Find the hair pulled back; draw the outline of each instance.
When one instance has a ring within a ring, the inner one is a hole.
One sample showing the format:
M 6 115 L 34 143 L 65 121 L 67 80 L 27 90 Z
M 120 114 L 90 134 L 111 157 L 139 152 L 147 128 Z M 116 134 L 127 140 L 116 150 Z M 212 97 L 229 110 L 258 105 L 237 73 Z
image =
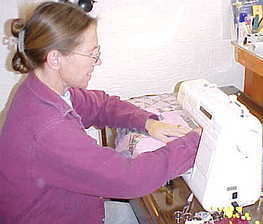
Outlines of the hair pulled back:
M 62 54 L 66 54 L 73 50 L 79 43 L 80 45 L 79 39 L 82 33 L 92 24 L 96 24 L 96 19 L 89 16 L 79 7 L 71 3 L 48 2 L 44 2 L 37 7 L 33 12 L 32 16 L 25 22 L 21 19 L 13 19 L 11 26 L 11 31 L 14 36 L 18 38 L 18 48 L 12 60 L 12 66 L 14 70 L 21 73 L 25 73 L 43 65 L 46 60 L 47 55 L 50 50 L 59 50 Z M 19 43 L 22 47 L 19 47 Z M 23 33 L 23 35 L 19 34 Z

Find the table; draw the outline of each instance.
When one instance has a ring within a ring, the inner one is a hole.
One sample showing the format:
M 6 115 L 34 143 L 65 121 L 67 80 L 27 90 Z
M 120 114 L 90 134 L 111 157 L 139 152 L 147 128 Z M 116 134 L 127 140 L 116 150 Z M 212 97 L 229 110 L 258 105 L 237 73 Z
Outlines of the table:
M 130 203 L 138 219 L 141 224 L 162 224 L 175 223 L 173 215 L 175 211 L 182 210 L 188 198 L 191 193 L 191 191 L 181 177 L 175 179 L 170 181 L 168 185 L 162 187 L 156 191 L 150 194 L 140 198 L 130 200 Z M 192 213 L 203 210 L 202 207 L 195 197 L 194 197 L 189 211 Z

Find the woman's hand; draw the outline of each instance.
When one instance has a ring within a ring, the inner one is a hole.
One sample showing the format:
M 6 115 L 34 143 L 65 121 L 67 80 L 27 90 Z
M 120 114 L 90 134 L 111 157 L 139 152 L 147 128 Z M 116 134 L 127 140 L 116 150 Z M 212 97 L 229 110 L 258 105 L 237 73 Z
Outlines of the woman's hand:
M 174 139 L 170 137 L 181 137 L 185 135 L 190 131 L 193 129 L 183 127 L 180 125 L 174 125 L 167 123 L 151 119 L 148 119 L 145 124 L 145 128 L 151 136 L 166 143 L 173 140 Z

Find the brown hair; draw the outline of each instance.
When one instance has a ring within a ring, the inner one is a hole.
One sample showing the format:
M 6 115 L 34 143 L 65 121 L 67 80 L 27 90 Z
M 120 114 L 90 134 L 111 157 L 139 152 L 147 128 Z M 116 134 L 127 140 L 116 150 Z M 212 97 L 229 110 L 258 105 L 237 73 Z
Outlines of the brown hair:
M 58 50 L 63 54 L 68 54 L 80 43 L 79 39 L 82 33 L 92 24 L 96 24 L 96 19 L 89 16 L 79 7 L 71 3 L 45 2 L 36 7 L 30 19 L 24 23 L 22 19 L 14 19 L 11 25 L 11 29 L 13 36 L 18 37 L 18 42 L 22 41 L 23 48 L 18 48 L 13 58 L 12 63 L 14 70 L 22 73 L 26 73 L 31 70 L 43 65 L 46 60 L 46 57 L 49 51 L 54 49 Z M 19 32 L 24 32 L 24 37 L 20 38 Z

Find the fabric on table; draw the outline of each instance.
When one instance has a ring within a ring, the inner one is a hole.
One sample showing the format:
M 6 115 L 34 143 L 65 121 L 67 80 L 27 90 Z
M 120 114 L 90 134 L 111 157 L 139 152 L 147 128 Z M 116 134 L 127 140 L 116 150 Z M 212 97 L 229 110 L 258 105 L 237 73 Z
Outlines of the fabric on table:
M 155 113 L 159 116 L 159 120 L 169 123 L 184 126 L 182 127 L 193 128 L 197 127 L 197 125 L 187 112 L 182 109 L 181 105 L 177 102 L 176 98 L 176 94 L 171 93 L 167 93 L 163 94 L 150 96 L 145 96 L 134 98 L 127 101 L 149 112 Z M 151 151 L 155 151 L 161 147 L 165 146 L 165 143 L 151 137 L 145 132 L 140 132 L 136 130 L 122 129 L 118 129 L 117 140 L 117 144 L 116 150 L 129 157 L 135 157 L 144 152 Z M 172 139 L 176 139 L 176 137 L 172 137 Z

